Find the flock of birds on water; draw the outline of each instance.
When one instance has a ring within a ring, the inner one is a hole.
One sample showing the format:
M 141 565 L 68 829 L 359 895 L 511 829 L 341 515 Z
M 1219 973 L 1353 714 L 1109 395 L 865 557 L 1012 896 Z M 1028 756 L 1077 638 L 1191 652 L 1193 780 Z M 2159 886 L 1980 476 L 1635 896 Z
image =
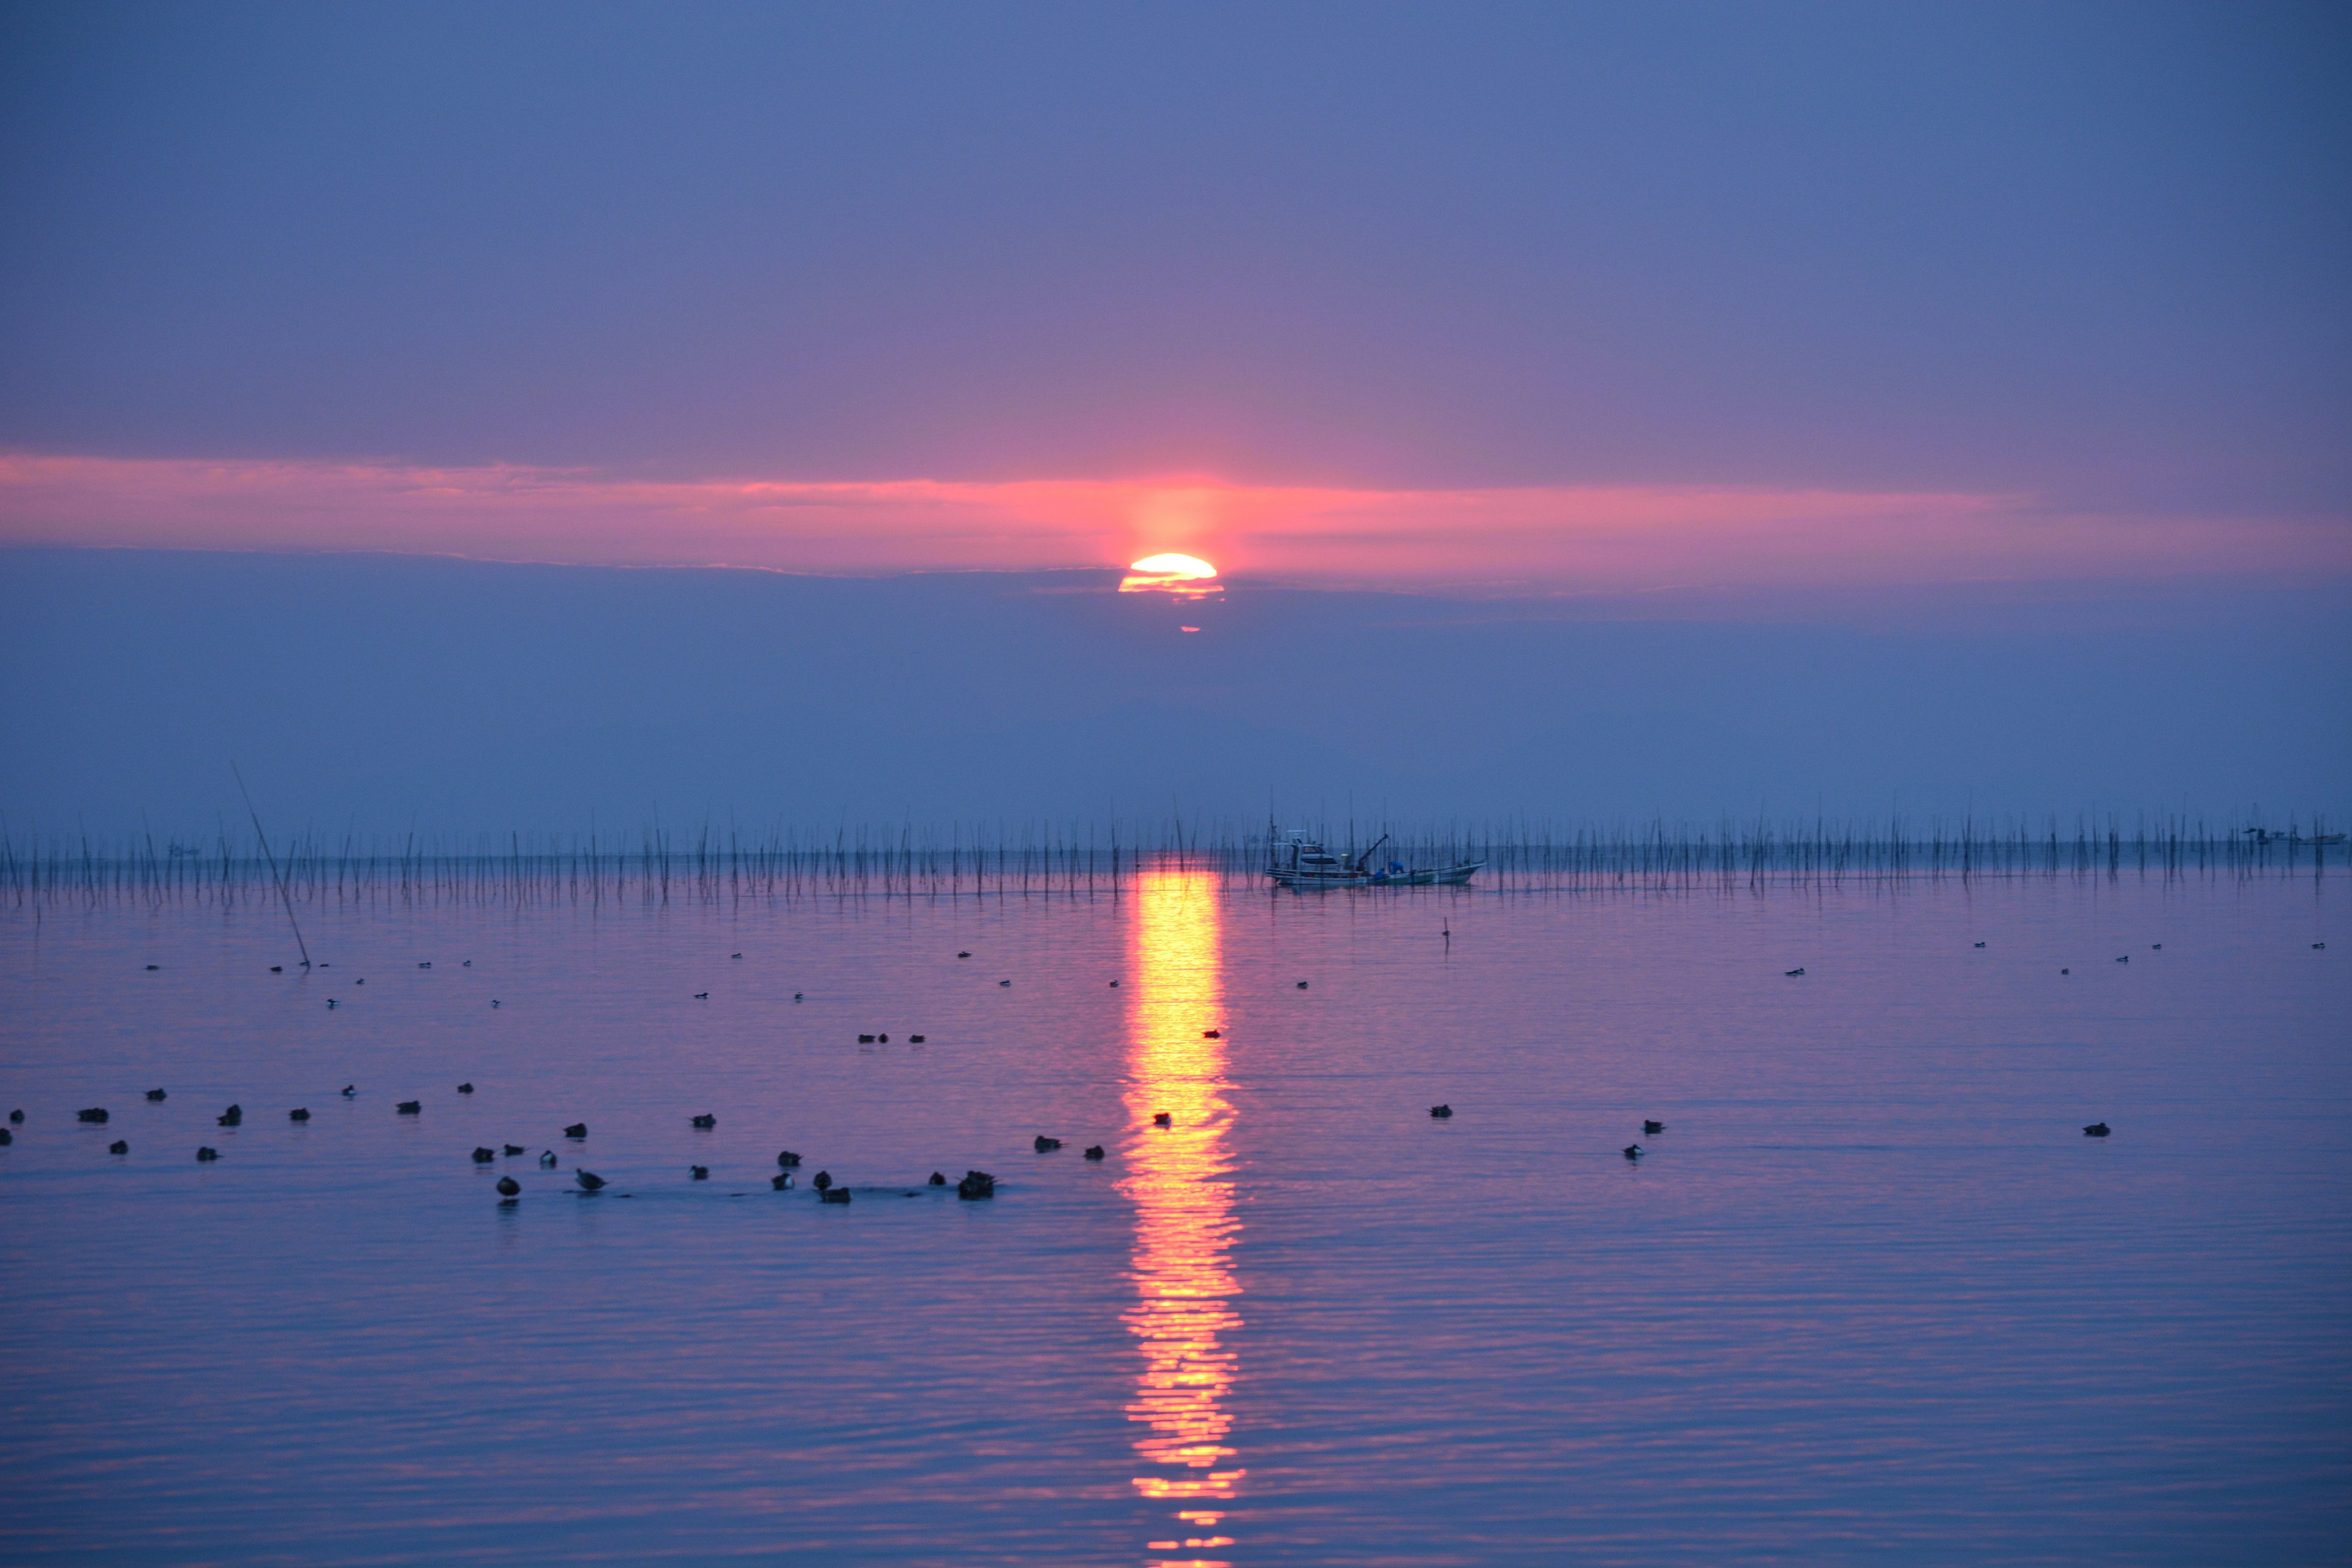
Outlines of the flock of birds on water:
M 973 1168 L 954 1184 L 959 1200 L 985 1200 L 995 1196 L 995 1176 Z M 847 1205 L 853 1200 L 850 1189 L 835 1181 L 828 1171 L 819 1170 L 809 1183 L 823 1205 Z M 770 1181 L 773 1191 L 793 1190 L 803 1156 L 786 1148 L 775 1157 L 779 1169 Z M 526 1146 L 504 1142 L 499 1148 L 476 1147 L 469 1157 L 476 1165 L 488 1165 L 528 1153 Z M 574 1172 L 575 1189 L 581 1196 L 600 1193 L 611 1184 L 594 1173 L 581 1167 Z M 523 1188 L 511 1175 L 500 1175 L 496 1184 L 501 1207 L 518 1204 Z M 21 1108 L 10 1110 L 7 1127 L 0 1127 L 0 1148 L 14 1144 L 16 1129 L 25 1125 L 26 1114 Z M 106 1125 L 111 1118 L 105 1107 L 88 1107 L 76 1112 L 79 1124 Z M 244 1123 L 243 1106 L 232 1102 L 216 1120 L 219 1126 L 235 1129 Z M 1034 1152 L 1045 1154 L 1063 1148 L 1063 1140 L 1041 1133 L 1033 1140 Z M 589 1130 L 583 1121 L 565 1126 L 562 1136 L 576 1143 L 585 1142 Z M 2083 1126 L 2084 1136 L 2105 1139 L 2113 1131 L 2104 1120 Z M 716 1129 L 716 1114 L 703 1113 L 691 1117 L 690 1125 L 698 1131 Z M 1620 1151 L 1627 1162 L 1638 1162 L 1650 1152 L 1636 1141 Z M 412 1117 L 423 1114 L 421 1100 L 398 1101 L 394 1113 Z M 1664 1121 L 1644 1118 L 1642 1135 L 1654 1137 L 1667 1131 Z M 1455 1113 L 1448 1102 L 1428 1108 L 1432 1120 L 1449 1121 Z M 553 1170 L 561 1163 L 552 1149 L 543 1149 L 537 1159 L 541 1168 Z M 198 1163 L 219 1160 L 218 1149 L 203 1144 L 194 1152 Z M 312 1118 L 307 1106 L 288 1111 L 289 1121 L 301 1125 Z M 1173 1128 L 1173 1114 L 1164 1110 L 1154 1113 L 1154 1127 L 1163 1130 Z M 859 1044 L 888 1044 L 889 1035 L 880 1032 L 857 1036 Z M 694 1163 L 688 1168 L 689 1181 L 708 1181 L 709 1167 Z M 1086 1147 L 1083 1157 L 1091 1163 L 1108 1158 L 1104 1145 Z M 121 1157 L 131 1152 L 128 1141 L 118 1139 L 110 1145 L 109 1153 Z M 950 1184 L 943 1172 L 933 1171 L 927 1184 L 940 1189 Z M 164 1088 L 147 1089 L 145 1100 L 161 1103 L 169 1098 Z M 347 1084 L 340 1092 L 346 1100 L 358 1095 L 357 1085 Z M 1783 972 L 1785 978 L 1804 978 L 1807 970 L 1801 967 Z M 457 1086 L 460 1096 L 475 1093 L 475 1087 L 469 1080 Z M 1222 1039 L 1221 1028 L 1202 1030 L 1202 1038 Z M 908 1044 L 926 1043 L 924 1034 L 908 1035 Z M 2124 953 L 2114 962 L 2128 964 L 2131 955 Z M 271 965 L 269 973 L 283 973 L 284 965 Z M 2325 950 L 2326 942 L 2314 942 L 2313 950 Z M 1309 982 L 1299 980 L 1296 988 L 1307 990 Z M 970 959 L 970 951 L 959 951 L 958 959 Z M 1013 981 L 1003 978 L 998 985 L 1010 988 Z M 794 993 L 793 1001 L 804 1001 L 804 993 Z M 709 999 L 706 992 L 696 994 L 696 1000 Z M 160 970 L 160 964 L 148 963 L 147 971 Z M 337 1000 L 329 998 L 327 1007 L 337 1007 Z M 1987 942 L 1978 940 L 1973 947 L 1983 949 Z M 2161 942 L 2151 944 L 2152 951 L 2162 951 Z M 2071 968 L 2061 968 L 2061 975 L 2071 975 Z M 416 967 L 430 970 L 429 960 Z

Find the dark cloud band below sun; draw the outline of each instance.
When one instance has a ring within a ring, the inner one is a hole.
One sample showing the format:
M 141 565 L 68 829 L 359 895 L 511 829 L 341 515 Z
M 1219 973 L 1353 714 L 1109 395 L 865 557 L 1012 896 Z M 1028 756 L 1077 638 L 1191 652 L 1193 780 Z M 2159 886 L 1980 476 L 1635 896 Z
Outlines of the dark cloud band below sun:
M 1178 553 L 1213 562 L 1219 574 L 1317 587 L 1383 587 L 1488 594 L 1646 591 L 1674 588 L 1862 587 L 1874 584 L 2352 573 L 2352 536 L 2336 519 L 2067 512 L 2017 495 L 1662 485 L 1573 486 L 1422 490 L 1233 485 L 1208 479 L 819 482 L 768 479 L 654 480 L 521 465 L 436 468 L 392 462 L 213 461 L 16 454 L 0 458 L 0 544 L 256 551 L 368 551 L 566 564 L 740 567 L 815 574 L 1120 567 L 1147 556 Z

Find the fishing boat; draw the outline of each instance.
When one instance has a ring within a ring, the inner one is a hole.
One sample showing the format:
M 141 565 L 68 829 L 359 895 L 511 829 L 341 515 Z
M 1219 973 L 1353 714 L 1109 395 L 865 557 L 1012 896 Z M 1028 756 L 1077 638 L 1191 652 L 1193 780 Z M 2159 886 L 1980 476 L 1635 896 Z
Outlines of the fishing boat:
M 1388 835 L 1354 858 L 1335 854 L 1302 829 L 1270 830 L 1268 876 L 1277 886 L 1296 889 L 1372 887 L 1456 886 L 1466 884 L 1485 861 L 1459 861 L 1445 867 L 1411 868 L 1393 858 L 1379 870 L 1372 868 L 1372 858 L 1388 839 Z

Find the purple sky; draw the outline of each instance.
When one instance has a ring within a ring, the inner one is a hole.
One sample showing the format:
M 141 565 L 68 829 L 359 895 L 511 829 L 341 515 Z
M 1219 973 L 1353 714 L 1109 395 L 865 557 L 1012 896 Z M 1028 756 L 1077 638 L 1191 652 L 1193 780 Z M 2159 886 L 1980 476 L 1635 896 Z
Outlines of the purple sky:
M 1425 537 L 1508 561 L 1447 498 L 1498 490 L 1959 497 L 2065 528 L 2103 525 L 2197 532 L 2190 572 L 2300 559 L 2345 574 L 2352 226 L 2352 23 L 2324 5 L 925 7 L 75 5 L 14 6 L 0 62 L 0 167 L 9 217 L 0 264 L 0 448 L 30 458 L 560 470 L 600 481 L 1235 485 L 1412 495 Z M 284 545 L 278 534 L 118 528 L 121 496 L 93 479 L 70 506 L 0 485 L 11 542 Z M 1117 510 L 1057 554 L 880 549 L 851 566 L 1097 564 L 1134 518 Z M 403 548 L 396 500 L 329 508 L 290 542 Z M 477 554 L 569 561 L 561 511 L 513 538 L 486 528 Z M 2021 553 L 1971 572 L 1962 552 L 1905 568 L 1912 577 L 2084 575 Z M 1305 583 L 1382 576 L 1329 539 L 1276 570 Z M 724 561 L 651 511 L 636 522 L 646 559 Z M 840 567 L 783 523 L 767 564 Z M 1836 532 L 1799 546 L 1826 559 L 1858 548 Z
M 312 822 L 573 826 L 589 816 L 1106 813 L 1181 796 L 1215 811 L 1374 795 L 1415 812 L 1710 813 L 1782 809 L 2325 808 L 2352 794 L 2352 13 L 2298 5 L 120 5 L 79 0 L 0 12 L 0 600 L 16 624 L 0 646 L 0 811 L 20 826 L 213 814 L 235 750 Z M 1234 592 L 1195 609 L 1112 594 L 1124 563 L 1171 549 L 1215 561 Z M 608 569 L 541 579 L 492 565 L 411 574 L 401 554 Z M 975 573 L 889 590 L 773 576 Z M 610 567 L 765 567 L 677 579 Z

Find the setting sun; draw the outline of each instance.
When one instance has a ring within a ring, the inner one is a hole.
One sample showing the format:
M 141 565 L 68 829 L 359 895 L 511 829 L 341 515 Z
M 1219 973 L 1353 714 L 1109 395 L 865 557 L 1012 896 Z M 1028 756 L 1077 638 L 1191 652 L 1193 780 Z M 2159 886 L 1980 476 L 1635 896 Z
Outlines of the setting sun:
M 1215 583 L 1217 568 L 1202 559 L 1180 553 L 1163 553 L 1148 556 L 1132 563 L 1120 584 L 1119 592 L 1164 592 L 1186 597 L 1221 593 L 1221 585 Z

